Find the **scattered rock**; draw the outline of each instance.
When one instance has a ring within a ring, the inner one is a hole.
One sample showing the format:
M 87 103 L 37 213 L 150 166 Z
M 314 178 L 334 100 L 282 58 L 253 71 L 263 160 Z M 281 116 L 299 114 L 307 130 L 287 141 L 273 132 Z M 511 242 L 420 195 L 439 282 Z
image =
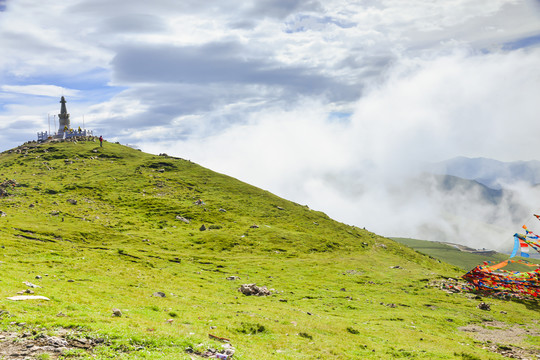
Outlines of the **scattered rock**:
M 31 283 L 27 281 L 25 281 L 22 283 L 31 288 L 39 288 L 42 287 Z
M 477 307 L 482 310 L 490 311 L 491 310 L 490 306 L 491 305 L 484 302 L 481 302 Z
M 222 347 L 224 349 L 223 353 L 228 356 L 231 357 L 235 354 L 235 349 L 232 345 L 227 343 L 228 344 L 223 344 Z
M 524 359 L 534 359 L 539 358 L 540 352 L 536 349 L 531 348 L 527 349 L 516 346 L 514 344 L 522 344 L 526 338 L 540 336 L 538 331 L 533 330 L 524 325 L 510 324 L 499 321 L 487 321 L 480 324 L 471 324 L 458 329 L 467 333 L 477 341 L 483 343 L 483 348 L 490 351 L 500 354 L 507 358 Z
M 254 224 L 255 225 L 251 225 L 250 228 L 254 228 L 255 229 L 259 228 L 259 226 Z
M 114 308 L 112 310 L 112 316 L 115 317 L 121 317 L 122 315 L 122 311 L 120 309 Z
M 395 266 L 392 266 L 389 268 L 394 269 L 404 269 L 398 265 Z
M 271 293 L 267 288 L 266 286 L 259 287 L 255 284 L 244 284 L 237 290 L 239 291 L 245 295 L 250 296 L 252 295 L 257 296 L 267 296 L 271 295 Z
M 162 297 L 162 298 L 166 297 L 166 294 L 163 292 L 156 292 L 151 295 L 154 297 Z
M 206 229 L 205 225 L 204 224 L 198 229 L 201 231 L 205 231 Z
M 77 205 L 77 200 L 73 199 L 68 199 L 67 202 L 73 205 Z
M 283 207 L 279 206 L 275 207 L 279 210 L 285 210 Z
M 158 169 L 157 172 L 162 173 L 166 172 L 165 171 L 165 170 L 163 167 L 162 169 Z
M 354 269 L 352 270 L 348 270 L 343 273 L 343 275 L 358 275 L 363 274 L 363 271 L 354 270 Z
M 1 211 L 0 212 L 0 217 L 4 217 L 8 215 L 4 212 L 2 211 Z
M 179 215 L 176 216 L 176 220 L 178 220 L 184 222 L 188 224 L 190 223 L 190 220 Z
M 89 350 L 98 345 L 103 344 L 105 340 L 102 338 L 91 339 L 80 333 L 65 329 L 58 329 L 53 337 L 44 333 L 30 332 L 24 332 L 22 333 L 5 331 L 0 333 L 0 358 L 4 359 L 52 359 L 63 358 L 62 354 L 69 350 Z M 12 325 L 24 326 L 24 323 L 15 323 Z
M 32 295 L 19 295 L 17 296 L 7 297 L 8 300 L 18 301 L 27 300 L 45 300 L 49 301 L 50 299 L 44 296 Z
M 233 280 L 238 280 L 241 278 L 237 276 L 230 276 L 226 278 L 226 280 L 235 281 Z
M 530 349 L 526 349 L 516 346 L 509 345 L 505 344 L 491 344 L 487 343 L 483 348 L 492 352 L 497 353 L 501 355 L 506 358 L 510 358 L 526 360 L 535 359 L 540 359 L 540 355 L 537 351 Z
M 46 339 L 47 343 L 52 346 L 57 347 L 64 347 L 68 345 L 68 342 L 64 339 L 54 336 L 48 336 Z
M 217 211 L 222 212 L 226 212 L 228 211 L 222 208 L 221 208 Z

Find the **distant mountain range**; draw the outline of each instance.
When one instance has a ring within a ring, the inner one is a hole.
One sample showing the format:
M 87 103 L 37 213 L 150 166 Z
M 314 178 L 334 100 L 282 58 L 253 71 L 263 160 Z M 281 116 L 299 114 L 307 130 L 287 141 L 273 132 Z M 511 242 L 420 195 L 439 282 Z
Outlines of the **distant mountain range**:
M 540 161 L 527 161 L 505 162 L 484 158 L 475 158 L 458 157 L 426 166 L 422 174 L 409 182 L 403 184 L 402 197 L 409 205 L 409 212 L 422 212 L 422 216 L 415 219 L 414 231 L 410 232 L 420 238 L 464 244 L 476 248 L 496 249 L 503 252 L 509 252 L 513 245 L 512 235 L 516 232 L 522 231 L 522 225 L 532 226 L 536 232 L 540 231 L 540 223 L 531 218 L 533 213 L 540 210 Z
M 525 183 L 529 185 L 535 185 L 540 184 L 540 161 L 533 160 L 529 161 L 504 162 L 486 158 L 477 158 L 457 157 L 449 160 L 429 165 L 426 170 L 434 174 L 449 175 L 475 181 L 492 189 L 501 189 L 510 184 L 521 183 Z

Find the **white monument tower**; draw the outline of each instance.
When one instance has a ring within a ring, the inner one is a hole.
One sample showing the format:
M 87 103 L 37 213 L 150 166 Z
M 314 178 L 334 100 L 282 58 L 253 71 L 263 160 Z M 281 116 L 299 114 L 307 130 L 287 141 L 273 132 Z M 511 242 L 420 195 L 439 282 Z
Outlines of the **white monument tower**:
M 61 106 L 61 112 L 58 116 L 59 120 L 59 125 L 58 134 L 61 134 L 70 130 L 71 129 L 70 124 L 70 114 L 67 113 L 66 102 L 66 101 L 63 95 L 60 100 Z
M 93 136 L 93 130 L 82 129 L 79 126 L 78 130 L 71 129 L 70 115 L 67 111 L 65 98 L 62 96 L 60 101 L 61 105 L 61 109 L 60 114 L 58 114 L 59 123 L 59 127 L 57 133 L 53 134 L 49 134 L 48 132 L 38 132 L 38 141 L 46 141 L 52 139 L 66 139 L 79 137 L 84 136 Z M 84 126 L 84 117 L 83 119 L 83 128 Z

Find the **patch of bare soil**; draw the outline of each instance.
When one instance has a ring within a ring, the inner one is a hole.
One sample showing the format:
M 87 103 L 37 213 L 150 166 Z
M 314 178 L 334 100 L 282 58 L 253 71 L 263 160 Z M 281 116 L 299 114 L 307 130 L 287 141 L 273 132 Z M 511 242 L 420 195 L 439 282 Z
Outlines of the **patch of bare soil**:
M 516 324 L 512 325 L 503 322 L 495 321 L 484 322 L 480 326 L 477 323 L 458 328 L 462 331 L 469 333 L 470 336 L 483 343 L 483 348 L 500 354 L 506 357 L 525 360 L 534 359 L 540 359 L 540 348 L 530 345 L 524 343 L 528 336 L 540 336 L 540 332 L 529 329 L 525 326 Z
M 57 331 L 55 335 L 48 335 L 43 333 L 31 332 L 7 332 L 9 331 L 0 332 L 0 359 L 35 359 L 42 354 L 48 354 L 50 359 L 57 359 L 63 354 L 69 350 L 81 349 L 89 351 L 96 346 L 104 343 L 104 339 L 89 339 L 72 331 L 62 329 Z

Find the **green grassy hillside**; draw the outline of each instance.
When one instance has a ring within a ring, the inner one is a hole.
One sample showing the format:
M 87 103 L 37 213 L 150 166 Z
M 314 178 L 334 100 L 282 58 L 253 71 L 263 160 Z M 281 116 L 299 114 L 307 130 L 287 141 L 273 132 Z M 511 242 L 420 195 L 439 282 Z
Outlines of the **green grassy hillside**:
M 208 335 L 229 339 L 236 351 L 233 359 L 503 359 L 501 355 L 484 348 L 485 342 L 474 340 L 458 328 L 491 320 L 528 327 L 533 335 L 539 331 L 536 303 L 490 300 L 492 311 L 478 310 L 479 300 L 464 294 L 450 294 L 427 285 L 434 281 L 462 275 L 462 270 L 419 253 L 405 246 L 362 229 L 336 222 L 326 215 L 182 159 L 151 155 L 117 144 L 82 141 L 36 145 L 31 143 L 0 155 L 0 178 L 4 194 L 0 199 L 0 270 L 0 325 L 5 333 L 13 332 L 38 339 L 63 331 L 95 342 L 93 349 L 65 350 L 63 358 L 194 359 L 209 349 L 222 349 L 222 342 Z M 30 290 L 51 300 L 16 301 L 6 299 L 30 287 L 25 281 L 41 286 Z M 242 283 L 269 287 L 271 296 L 246 296 L 238 291 Z M 535 352 L 539 346 L 538 337 L 525 336 L 518 346 Z M 40 359 L 56 358 L 57 353 L 39 354 Z M 121 316 L 113 316 L 113 309 L 121 310 Z

